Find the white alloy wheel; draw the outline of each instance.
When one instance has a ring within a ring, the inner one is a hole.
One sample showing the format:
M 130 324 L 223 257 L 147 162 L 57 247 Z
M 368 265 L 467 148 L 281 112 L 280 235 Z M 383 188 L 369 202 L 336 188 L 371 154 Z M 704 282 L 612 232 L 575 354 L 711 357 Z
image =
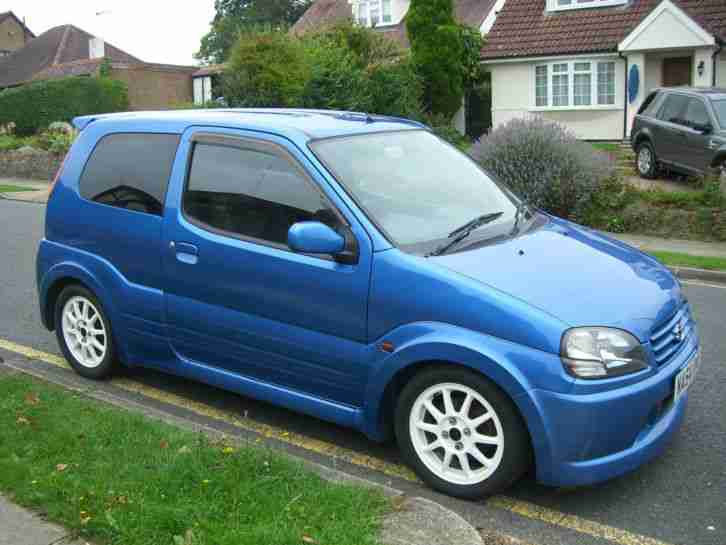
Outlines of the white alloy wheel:
M 87 369 L 95 369 L 104 361 L 108 348 L 108 337 L 105 325 L 100 313 L 91 301 L 84 297 L 74 296 L 65 303 L 62 313 L 62 331 L 67 348 L 78 363 Z
M 638 156 L 638 167 L 639 171 L 642 175 L 646 175 L 650 173 L 652 165 L 653 159 L 653 155 L 651 149 L 647 146 L 642 146 L 639 151 Z
M 474 389 L 457 383 L 441 383 L 427 388 L 416 399 L 409 414 L 409 432 L 414 449 L 421 462 L 436 476 L 444 481 L 459 485 L 475 485 L 488 479 L 499 467 L 503 457 L 504 445 L 503 427 L 499 416 L 488 401 Z

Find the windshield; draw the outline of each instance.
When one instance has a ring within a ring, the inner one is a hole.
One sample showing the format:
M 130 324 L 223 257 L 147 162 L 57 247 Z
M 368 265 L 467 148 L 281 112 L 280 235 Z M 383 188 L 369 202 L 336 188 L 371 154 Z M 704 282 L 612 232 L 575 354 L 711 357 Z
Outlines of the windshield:
M 726 128 L 726 100 L 714 100 L 713 105 L 715 110 L 718 118 L 719 124 L 722 128 Z
M 394 243 L 402 247 L 446 240 L 458 229 L 475 219 L 489 214 L 497 217 L 480 226 L 472 239 L 480 240 L 509 233 L 517 211 L 517 201 L 501 188 L 467 156 L 426 130 L 370 134 L 323 140 L 314 143 L 310 146 L 357 202 Z

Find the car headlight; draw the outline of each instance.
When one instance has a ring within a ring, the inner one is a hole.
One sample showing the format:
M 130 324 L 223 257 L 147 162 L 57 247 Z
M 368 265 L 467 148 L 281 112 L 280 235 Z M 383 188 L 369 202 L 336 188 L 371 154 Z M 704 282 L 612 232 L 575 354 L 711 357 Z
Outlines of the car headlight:
M 638 372 L 648 367 L 646 353 L 640 342 L 631 334 L 623 330 L 600 327 L 573 328 L 564 334 L 561 347 L 561 355 L 564 366 L 567 372 L 576 378 L 589 379 L 599 379 L 615 377 Z

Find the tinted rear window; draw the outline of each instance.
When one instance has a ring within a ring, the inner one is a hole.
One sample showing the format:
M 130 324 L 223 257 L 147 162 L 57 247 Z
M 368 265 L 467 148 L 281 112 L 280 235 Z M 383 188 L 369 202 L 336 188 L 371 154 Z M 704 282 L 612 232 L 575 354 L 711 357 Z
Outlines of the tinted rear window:
M 672 94 L 667 96 L 658 116 L 659 119 L 672 123 L 684 125 L 685 123 L 684 117 L 685 113 L 685 109 L 689 100 L 688 96 L 676 94 Z
M 86 199 L 116 207 L 152 214 L 161 215 L 174 159 L 180 138 L 178 135 L 159 134 L 115 134 L 104 137 L 97 145 L 86 166 L 80 181 L 80 193 Z

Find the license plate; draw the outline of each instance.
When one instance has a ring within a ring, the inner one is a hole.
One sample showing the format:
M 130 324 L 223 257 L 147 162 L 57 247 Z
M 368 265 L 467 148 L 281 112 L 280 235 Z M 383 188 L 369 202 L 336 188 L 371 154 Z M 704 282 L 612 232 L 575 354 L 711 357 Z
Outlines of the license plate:
M 697 374 L 698 367 L 700 359 L 700 353 L 697 353 L 692 359 L 675 377 L 675 385 L 674 400 L 677 401 L 689 388 L 693 383 Z

